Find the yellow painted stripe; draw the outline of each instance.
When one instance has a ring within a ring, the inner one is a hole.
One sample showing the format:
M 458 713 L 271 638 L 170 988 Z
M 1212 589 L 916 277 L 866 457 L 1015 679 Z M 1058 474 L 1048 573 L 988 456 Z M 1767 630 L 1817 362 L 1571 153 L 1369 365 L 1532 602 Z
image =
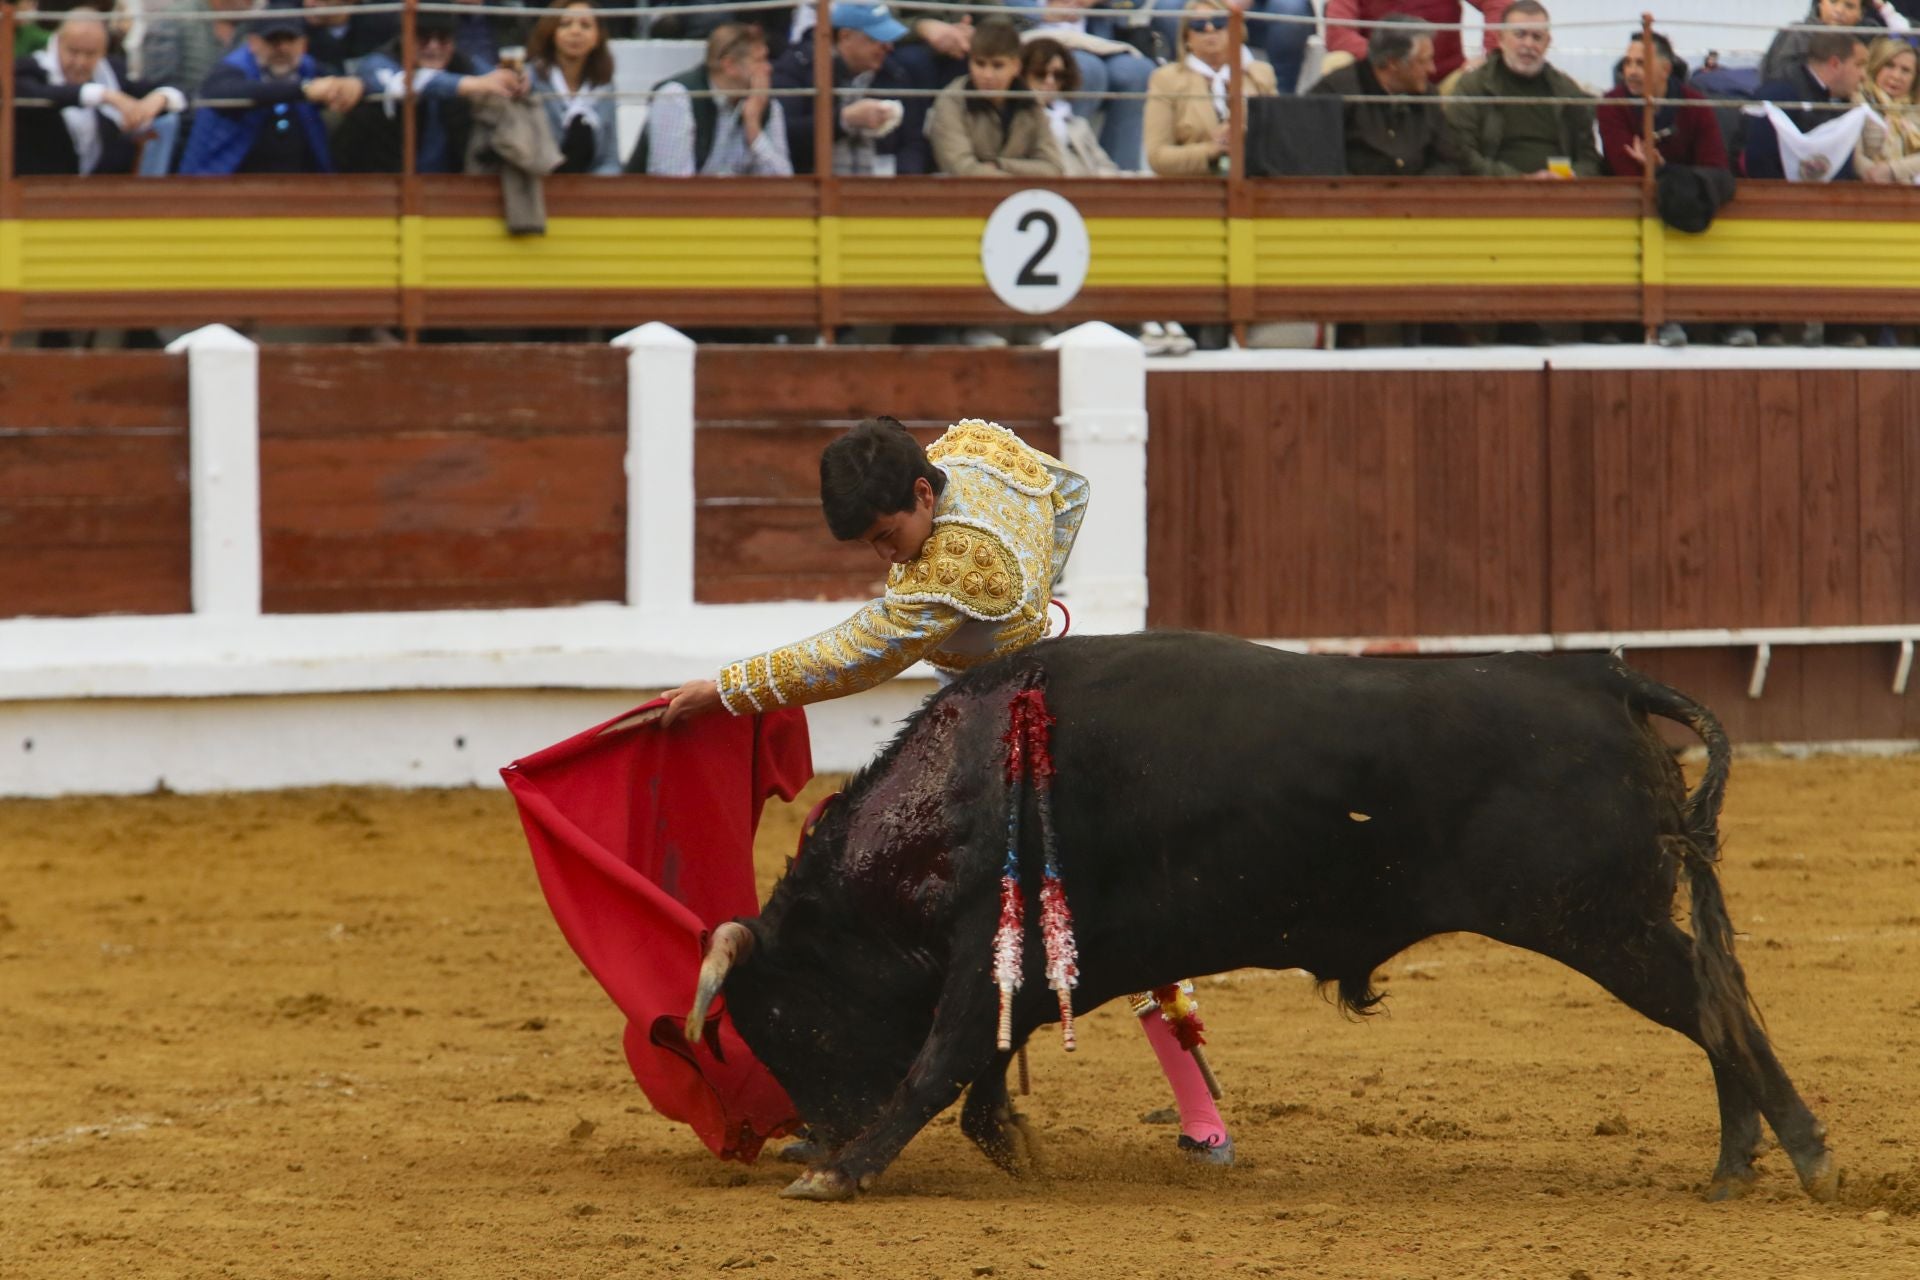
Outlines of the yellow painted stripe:
M 20 290 L 23 263 L 22 246 L 24 224 L 17 221 L 0 221 L 0 291 L 16 292 Z
M 1920 287 L 1920 222 L 1753 221 L 1723 218 L 1704 234 L 1692 235 L 1663 228 L 1665 283 L 1670 286 L 1833 287 L 1912 290 Z
M 545 236 L 509 236 L 497 218 L 427 218 L 423 246 L 424 275 L 429 288 L 813 288 L 817 279 L 817 229 L 813 218 L 559 218 L 550 218 Z
M 959 217 L 907 218 L 858 217 L 841 219 L 841 282 L 850 287 L 985 287 L 980 257 L 980 242 L 987 219 Z M 1203 218 L 1087 218 L 1091 257 L 1087 282 L 1088 287 L 1151 286 L 1219 287 L 1227 280 L 1227 227 L 1223 221 Z
M 1254 256 L 1258 283 L 1305 287 L 1475 284 L 1630 285 L 1639 283 L 1641 245 L 1638 219 L 1291 218 L 1256 220 Z
M 560 289 L 651 288 L 984 287 L 978 244 L 986 220 L 966 217 L 764 218 L 554 218 L 544 237 L 510 237 L 496 218 L 277 217 L 29 220 L 0 223 L 0 289 L 38 292 L 445 288 Z M 1225 220 L 1199 217 L 1088 218 L 1092 252 L 1088 286 L 1221 288 L 1229 283 L 1389 289 L 1409 285 L 1636 285 L 1642 281 L 1673 286 L 1920 288 L 1920 222 L 1721 221 L 1704 236 L 1689 236 L 1640 219 L 1410 218 Z
M 423 287 L 426 283 L 425 258 L 425 219 L 417 215 L 403 215 L 400 220 L 400 282 L 403 287 L 414 288 Z
M 818 219 L 817 236 L 817 258 L 819 266 L 819 282 L 822 287 L 839 287 L 843 281 L 842 254 L 843 236 L 842 219 L 837 216 L 823 216 Z
M 398 281 L 400 227 L 392 218 L 300 218 L 185 219 L 181 218 L 28 220 L 19 222 L 22 259 L 19 288 L 33 292 L 152 291 L 392 288 Z
M 1641 242 L 1644 261 L 1642 265 L 1642 279 L 1647 285 L 1661 286 L 1666 283 L 1665 225 L 1659 218 L 1642 218 L 1641 223 Z

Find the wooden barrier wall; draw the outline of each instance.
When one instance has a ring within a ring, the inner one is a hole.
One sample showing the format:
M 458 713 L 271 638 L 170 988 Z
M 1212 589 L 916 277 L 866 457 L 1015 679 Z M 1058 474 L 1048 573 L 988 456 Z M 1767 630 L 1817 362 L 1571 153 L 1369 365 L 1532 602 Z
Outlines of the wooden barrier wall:
M 186 359 L 157 353 L 0 353 L 0 546 L 0 616 L 182 613 L 191 608 Z
M 1920 621 L 1920 371 L 1544 371 L 1534 372 L 1156 372 L 1149 378 L 1149 622 L 1226 631 L 1253 637 L 1386 636 L 1864 625 Z M 1892 647 L 1777 648 L 1764 698 L 1745 697 L 1753 650 L 1633 654 L 1634 662 L 1673 678 L 1717 706 L 1738 736 L 1791 740 L 1920 736 L 1920 701 L 1891 694 Z
M 899 418 L 927 443 L 954 420 L 972 415 L 996 420 L 1044 450 L 1058 449 L 1058 356 L 1046 351 L 911 348 L 703 348 L 696 363 L 696 599 L 703 603 L 812 599 L 869 599 L 883 588 L 887 566 L 869 552 L 835 543 L 826 532 L 819 505 L 818 457 L 822 448 L 853 421 L 883 413 Z
M 1154 371 L 1148 379 L 1149 621 L 1268 638 L 1868 625 L 1920 621 L 1920 370 L 1562 371 Z M 626 355 L 613 347 L 267 348 L 259 353 L 264 607 L 280 613 L 550 605 L 625 597 Z M 696 598 L 704 602 L 864 598 L 880 583 L 883 566 L 829 540 L 817 512 L 818 448 L 850 419 L 891 410 L 927 438 L 953 418 L 978 412 L 1057 450 L 1057 357 L 1035 350 L 703 348 L 695 365 Z M 0 616 L 186 612 L 191 608 L 186 359 L 157 353 L 0 353 Z M 1746 698 L 1752 649 L 1633 653 L 1634 660 L 1713 703 L 1744 739 L 1920 738 L 1920 700 L 1891 694 L 1892 646 L 1777 647 L 1764 698 Z
M 610 347 L 531 346 L 508 348 L 263 347 L 260 354 L 262 606 L 281 613 L 513 607 L 625 599 L 627 384 L 625 353 Z

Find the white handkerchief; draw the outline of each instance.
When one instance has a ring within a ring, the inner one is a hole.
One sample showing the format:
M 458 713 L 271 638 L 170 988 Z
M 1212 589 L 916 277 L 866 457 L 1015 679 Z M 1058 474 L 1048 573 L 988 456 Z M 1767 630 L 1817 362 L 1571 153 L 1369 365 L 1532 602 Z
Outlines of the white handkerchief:
M 1784 176 L 1790 181 L 1815 180 L 1829 183 L 1839 173 L 1853 153 L 1867 121 L 1871 119 L 1885 127 L 1885 121 L 1867 105 L 1859 105 L 1803 134 L 1789 117 L 1774 102 L 1766 102 L 1758 110 L 1747 108 L 1750 114 L 1763 114 L 1772 123 L 1778 143 Z M 1804 161 L 1814 156 L 1821 156 L 1828 162 L 1825 174 L 1817 179 L 1802 179 Z

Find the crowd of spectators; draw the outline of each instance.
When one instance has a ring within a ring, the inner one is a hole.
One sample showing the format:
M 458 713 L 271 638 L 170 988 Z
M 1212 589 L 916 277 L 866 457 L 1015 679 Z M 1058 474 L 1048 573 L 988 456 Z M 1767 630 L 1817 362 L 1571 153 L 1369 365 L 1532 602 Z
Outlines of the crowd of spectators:
M 1755 69 L 1724 68 L 1710 55 L 1697 77 L 1663 34 L 1626 43 L 1609 85 L 1587 86 L 1554 65 L 1552 17 L 1542 0 L 1323 0 L 1326 50 L 1313 83 L 1300 82 L 1310 23 L 1257 19 L 1310 17 L 1315 0 L 1245 0 L 1247 37 L 1235 63 L 1228 0 L 1004 0 L 1005 14 L 981 16 L 866 0 L 841 0 L 831 6 L 832 168 L 841 175 L 1220 175 L 1232 168 L 1231 95 L 1298 102 L 1299 108 L 1248 110 L 1249 129 L 1327 122 L 1332 168 L 1299 170 L 1369 176 L 1639 177 L 1652 165 L 1670 222 L 1705 226 L 1734 176 L 1908 184 L 1920 179 L 1914 0 L 1813 0 L 1802 29 L 1780 31 Z M 321 0 L 170 0 L 147 0 L 139 21 L 86 6 L 28 14 L 16 39 L 16 172 L 26 174 L 399 172 L 403 165 L 404 95 L 416 95 L 418 172 L 581 173 L 686 176 L 811 174 L 815 160 L 815 5 L 737 14 L 666 7 L 647 19 L 605 18 L 586 0 L 554 0 L 544 9 L 417 14 L 413 78 L 405 72 L 398 13 L 326 12 Z M 611 37 L 635 33 L 703 39 L 701 62 L 646 88 L 647 125 L 622 155 Z M 1452 26 L 1476 9 L 1489 25 L 1483 46 L 1468 50 Z M 1641 95 L 1659 96 L 1650 155 L 1643 138 Z M 1769 105 L 1741 112 L 1728 98 Z

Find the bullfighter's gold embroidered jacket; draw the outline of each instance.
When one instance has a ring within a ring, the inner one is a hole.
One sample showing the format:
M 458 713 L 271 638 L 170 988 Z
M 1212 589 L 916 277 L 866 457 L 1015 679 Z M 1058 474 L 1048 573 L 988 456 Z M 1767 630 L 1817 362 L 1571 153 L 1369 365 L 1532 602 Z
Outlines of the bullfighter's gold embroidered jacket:
M 997 424 L 971 418 L 955 424 L 926 451 L 929 459 L 948 479 L 936 503 L 932 534 L 915 559 L 890 570 L 885 596 L 864 606 L 848 620 L 818 635 L 727 666 L 717 680 L 723 704 L 735 714 L 826 700 L 878 685 L 921 659 L 950 674 L 1028 645 L 1046 635 L 1048 599 L 1066 564 L 1087 506 L 1087 480 Z

